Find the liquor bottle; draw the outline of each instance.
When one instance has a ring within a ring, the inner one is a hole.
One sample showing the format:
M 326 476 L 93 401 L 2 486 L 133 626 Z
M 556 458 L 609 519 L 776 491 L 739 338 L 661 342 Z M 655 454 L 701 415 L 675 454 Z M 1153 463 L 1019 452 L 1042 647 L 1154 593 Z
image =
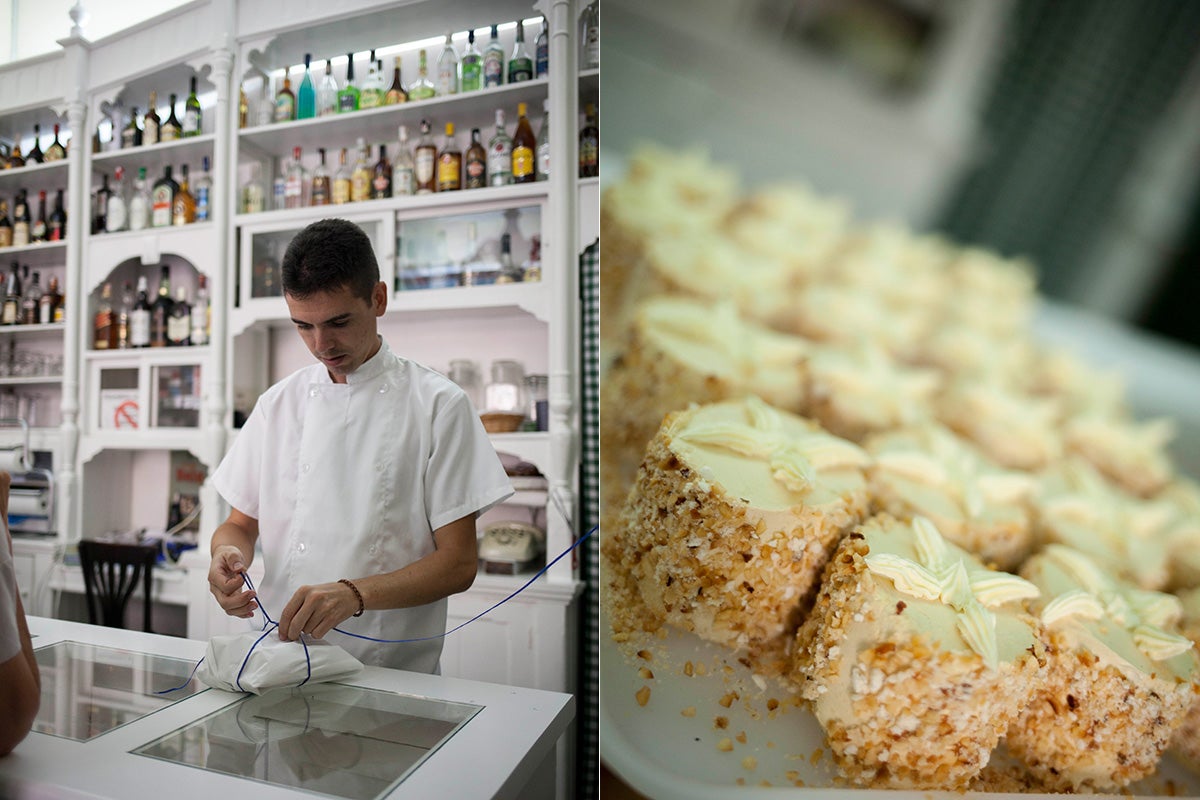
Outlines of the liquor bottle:
M 191 306 L 187 300 L 187 290 L 183 285 L 176 288 L 175 300 L 171 307 L 166 330 L 167 346 L 188 346 L 192 343 L 190 337 L 191 329 Z
M 151 346 L 151 307 L 148 296 L 148 279 L 144 274 L 138 277 L 137 288 L 137 299 L 129 315 L 129 347 L 140 348 Z
M 155 183 L 151 193 L 151 227 L 165 227 L 171 225 L 175 199 L 179 192 L 179 185 L 172 177 L 172 165 L 164 165 L 164 176 Z
M 285 68 L 282 87 L 275 97 L 273 117 L 275 123 L 296 120 L 296 97 L 291 88 L 290 78 Z
M 500 272 L 496 279 L 496 283 L 507 283 L 522 282 L 524 273 L 522 269 L 514 264 L 511 253 L 511 235 L 506 233 L 501 236 Z
M 192 346 L 201 346 L 209 343 L 209 318 L 210 312 L 206 276 L 201 273 L 198 277 L 198 283 L 195 301 L 191 307 L 190 338 Z
M 25 164 L 44 163 L 44 158 L 43 153 L 40 147 L 39 138 L 40 140 L 40 125 L 34 124 L 33 146 L 25 156 Z
M 548 75 L 549 54 L 548 37 L 548 25 L 545 17 L 543 16 L 541 22 L 541 28 L 535 42 L 535 78 L 542 78 Z
M 152 205 L 150 193 L 146 177 L 146 167 L 139 167 L 137 180 L 135 179 L 133 192 L 130 198 L 129 207 L 129 230 L 133 231 L 140 230 L 150 227 Z
M 48 235 L 48 226 L 46 212 L 46 192 L 42 189 L 39 193 L 39 213 L 31 228 L 31 243 L 43 242 L 47 241 Z
M 305 61 L 304 74 L 298 90 L 297 98 L 296 119 L 308 119 L 316 116 L 316 93 L 311 74 L 311 53 L 305 53 Z
M 238 107 L 239 119 L 239 129 L 247 127 L 249 123 L 249 106 L 248 99 L 245 93 L 244 87 L 239 87 L 239 103 Z
M 599 134 L 595 108 L 594 104 L 588 103 L 585 107 L 585 124 L 579 134 L 579 177 L 595 177 L 599 175 L 598 159 L 599 153 Z
M 477 127 L 471 130 L 471 143 L 464 156 L 465 174 L 464 184 L 466 189 L 483 188 L 487 186 L 487 151 L 483 146 L 480 140 L 480 131 Z
M 39 307 L 42 294 L 42 288 L 40 284 L 40 273 L 36 271 L 30 273 L 27 265 L 25 271 L 26 278 L 24 290 L 22 295 L 21 324 L 36 324 L 38 321 Z
M 26 191 L 22 188 L 18 193 L 14 202 L 14 216 L 12 245 L 17 247 L 29 245 L 32 226 Z
M 274 178 L 272 184 L 272 203 L 271 208 L 274 210 L 280 210 L 286 208 L 287 166 L 284 159 L 281 157 L 275 161 Z
M 536 182 L 536 140 L 526 114 L 527 108 L 526 103 L 518 103 L 518 110 L 519 119 L 512 141 L 512 183 Z
M 181 180 L 171 206 L 171 223 L 176 226 L 189 224 L 195 221 L 195 212 L 196 206 L 194 197 L 189 188 L 189 166 L 185 163 L 181 168 Z
M 169 265 L 162 264 L 158 294 L 150 309 L 150 347 L 164 347 L 168 345 L 167 327 L 171 314 L 173 303 L 171 298 L 170 275 Z
M 379 144 L 379 158 L 374 166 L 370 197 L 374 199 L 383 199 L 392 197 L 392 188 L 393 170 L 386 153 L 386 145 Z
M 446 96 L 458 93 L 458 57 L 453 45 L 451 32 L 446 32 L 444 48 L 438 60 L 436 89 L 439 96 Z
M 160 132 L 159 128 L 160 122 L 156 107 L 157 99 L 155 91 L 151 91 L 149 95 L 149 103 L 147 111 L 143 118 L 143 123 L 142 144 L 147 145 L 153 145 L 160 141 Z
M 116 349 L 127 349 L 131 347 L 130 336 L 130 318 L 135 300 L 132 287 L 130 281 L 125 281 L 120 302 L 115 313 L 115 325 L 116 329 L 115 344 Z
M 385 89 L 380 65 L 376 62 L 373 49 L 370 54 L 367 75 L 363 82 L 360 92 L 359 109 L 376 108 L 382 106 L 384 102 Z
M 59 290 L 57 277 L 51 275 L 46 289 L 39 300 L 38 320 L 39 324 L 49 324 L 57 321 L 56 316 L 58 315 L 62 300 Z
M 360 202 L 370 199 L 373 174 L 372 168 L 368 162 L 369 153 L 363 139 L 359 137 L 357 141 L 357 157 L 351 173 L 351 179 L 350 198 L 351 202 Z
M 537 139 L 536 152 L 536 179 L 540 181 L 548 180 L 550 169 L 550 158 L 548 97 L 543 102 L 543 116 Z
M 103 174 L 102 179 L 102 186 L 94 193 L 92 207 L 93 211 L 91 229 L 93 235 L 104 232 L 107 227 L 107 219 L 110 199 L 112 192 L 110 188 L 108 174 Z
M 393 165 L 392 196 L 407 196 L 414 194 L 414 163 L 412 151 L 409 145 L 407 126 L 401 125 L 398 129 L 399 143 Z
M 503 85 L 504 53 L 498 38 L 498 25 L 492 24 L 491 29 L 490 40 L 484 52 L 483 61 L 483 75 L 485 88 Z
M 18 263 L 14 261 L 11 270 L 7 283 L 7 289 L 3 306 L 0 316 L 0 324 L 7 325 L 14 325 L 18 323 L 20 318 L 21 290 L 21 283 Z
M 334 175 L 332 191 L 332 204 L 344 204 L 350 202 L 351 190 L 351 173 L 347 163 L 347 148 L 342 148 L 340 152 L 339 166 Z
M 409 88 L 409 95 L 412 100 L 424 100 L 436 96 L 436 88 L 429 78 L 427 72 L 426 49 L 419 49 L 418 60 L 418 78 Z
M 190 91 L 185 103 L 185 111 L 182 126 L 182 135 L 188 137 L 202 135 L 202 109 L 197 94 L 197 77 L 193 75 L 190 79 Z
M 261 164 L 255 162 L 251 167 L 251 176 L 242 189 L 242 208 L 244 214 L 259 213 L 265 210 L 265 194 L 261 177 Z
M 143 130 L 138 119 L 138 111 L 137 107 L 132 107 L 129 121 L 122 131 L 122 148 L 140 147 L 143 143 Z
M 64 190 L 60 188 L 56 190 L 56 196 L 54 208 L 48 220 L 48 224 L 47 239 L 52 242 L 61 241 L 65 240 L 67 229 L 67 219 L 63 203 L 63 196 Z
M 112 287 L 110 282 L 104 282 L 101 295 L 97 303 L 93 327 L 93 350 L 107 350 L 112 349 L 116 342 L 116 332 L 114 324 L 114 311 L 112 305 Z
M 533 61 L 525 47 L 523 21 L 517 20 L 516 39 L 512 55 L 508 62 L 507 83 L 514 83 L 533 79 Z
M 285 180 L 284 197 L 284 207 L 290 209 L 300 208 L 304 207 L 304 192 L 308 179 L 307 171 L 302 164 L 300 147 L 296 145 L 293 149 L 293 157 L 288 166 Z
M 326 165 L 326 148 L 318 148 L 319 162 L 313 173 L 311 188 L 311 204 L 315 206 L 328 205 L 331 200 L 331 181 L 329 172 Z
M 347 53 L 348 60 L 346 84 L 338 93 L 338 113 L 345 113 L 358 110 L 360 101 L 360 88 L 354 84 L 354 66 L 353 53 Z
M 436 178 L 437 148 L 431 136 L 431 128 L 428 120 L 422 119 L 421 124 L 421 137 L 416 146 L 414 161 L 414 174 L 416 191 L 418 195 L 436 192 Z
M 25 161 L 22 155 L 19 143 L 14 143 L 13 147 L 8 160 L 8 168 L 19 168 L 25 166 Z
M 6 201 L 0 200 L 0 248 L 12 246 L 13 234 L 13 227 L 8 215 L 8 206 Z
M 505 130 L 505 117 L 503 109 L 497 109 L 495 116 L 495 132 L 489 141 L 488 148 L 487 174 L 490 186 L 501 186 L 510 184 L 512 175 L 512 142 Z
M 442 149 L 438 156 L 437 173 L 437 192 L 462 190 L 462 164 L 463 156 L 454 137 L 454 124 L 449 122 L 445 126 L 445 137 Z
M 169 108 L 169 114 L 166 120 L 161 124 L 160 131 L 160 141 L 164 142 L 175 141 L 181 138 L 183 133 L 183 128 L 175 112 L 175 108 L 177 99 L 177 95 L 172 93 L 168 96 L 170 101 Z
M 580 57 L 580 69 L 586 70 L 599 68 L 599 16 L 597 2 L 593 0 L 584 10 L 581 15 L 580 22 L 582 30 L 579 39 L 581 45 L 579 53 Z
M 317 92 L 317 115 L 323 117 L 337 113 L 339 91 L 337 83 L 332 74 L 332 59 L 326 59 L 325 66 L 325 72 Z
M 462 92 L 476 91 L 481 88 L 483 67 L 483 56 L 475 45 L 475 33 L 473 29 L 468 32 L 468 43 L 462 54 L 460 61 L 461 87 Z
M 125 188 L 123 167 L 117 166 L 114 171 L 114 183 L 107 199 L 107 210 L 102 231 L 107 232 L 115 232 L 126 230 L 129 225 L 129 207 Z
M 408 92 L 404 89 L 401 79 L 401 58 L 397 55 L 394 62 L 393 81 L 384 98 L 384 105 L 390 105 L 399 104 L 407 102 L 409 98 Z
M 46 162 L 50 162 L 64 159 L 66 156 L 66 150 L 60 141 L 60 125 L 54 124 L 54 140 L 47 149 L 44 157 Z
M 202 158 L 202 171 L 197 179 L 194 192 L 195 202 L 195 222 L 202 222 L 209 221 L 212 216 L 211 202 L 212 198 L 212 182 L 210 174 L 210 164 L 208 155 Z

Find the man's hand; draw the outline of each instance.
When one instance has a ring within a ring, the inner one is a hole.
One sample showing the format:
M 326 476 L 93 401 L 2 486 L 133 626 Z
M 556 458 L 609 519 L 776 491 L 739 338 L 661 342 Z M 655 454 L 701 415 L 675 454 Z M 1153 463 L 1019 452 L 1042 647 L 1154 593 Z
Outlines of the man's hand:
M 245 559 L 240 549 L 232 545 L 220 545 L 213 551 L 209 574 L 210 590 L 219 604 L 228 615 L 244 618 L 252 618 L 256 607 L 256 593 L 245 589 L 245 583 L 241 574 L 245 571 Z
M 303 586 L 295 593 L 282 612 L 278 622 L 281 641 L 296 641 L 303 632 L 314 638 L 322 638 L 336 626 L 356 613 L 360 604 L 352 589 L 344 584 L 335 582 L 311 586 Z

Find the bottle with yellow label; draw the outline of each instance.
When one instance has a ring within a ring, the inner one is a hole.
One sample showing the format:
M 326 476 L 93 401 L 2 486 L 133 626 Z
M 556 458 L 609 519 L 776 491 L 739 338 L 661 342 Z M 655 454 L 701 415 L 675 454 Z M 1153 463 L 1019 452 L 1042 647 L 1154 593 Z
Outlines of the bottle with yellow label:
M 332 185 L 332 204 L 344 204 L 350 202 L 351 190 L 351 172 L 347 164 L 347 148 L 341 148 L 339 166 L 335 173 Z
M 441 151 L 438 156 L 437 169 L 437 192 L 461 190 L 462 186 L 462 153 L 455 140 L 454 131 L 454 124 L 448 122 L 445 126 L 445 139 Z
M 355 203 L 370 199 L 373 171 L 367 160 L 367 151 L 363 138 L 358 138 L 358 156 L 351 175 L 351 185 L 350 200 Z
M 536 182 L 536 140 L 527 116 L 527 103 L 518 103 L 518 110 L 519 120 L 512 141 L 512 183 Z

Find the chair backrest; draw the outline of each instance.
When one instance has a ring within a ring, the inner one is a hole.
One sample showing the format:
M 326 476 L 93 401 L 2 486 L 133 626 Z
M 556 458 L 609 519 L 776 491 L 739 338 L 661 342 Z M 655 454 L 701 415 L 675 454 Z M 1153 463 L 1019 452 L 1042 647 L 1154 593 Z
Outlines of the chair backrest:
M 77 544 L 84 580 L 89 623 L 124 629 L 125 608 L 140 579 L 143 585 L 143 630 L 151 632 L 151 610 L 152 570 L 159 554 L 159 547 L 152 545 L 136 545 L 94 541 L 84 539 Z

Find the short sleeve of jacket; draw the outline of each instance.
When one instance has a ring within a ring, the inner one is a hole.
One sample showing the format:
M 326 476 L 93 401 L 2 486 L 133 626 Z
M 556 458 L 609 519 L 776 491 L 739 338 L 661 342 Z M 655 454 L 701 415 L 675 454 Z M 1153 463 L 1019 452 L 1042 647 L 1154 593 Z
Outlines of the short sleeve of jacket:
M 425 501 L 429 514 L 430 528 L 434 530 L 469 514 L 479 515 L 513 494 L 513 490 L 501 463 L 479 419 L 465 394 L 457 393 L 435 408 L 430 455 L 425 470 Z
M 16 619 L 17 609 L 17 596 L 18 588 L 16 582 L 12 556 L 7 541 L 0 539 L 0 663 L 7 662 L 21 651 L 21 643 Z
M 260 400 L 235 438 L 233 444 L 210 479 L 215 489 L 232 507 L 255 519 L 260 518 L 260 490 L 266 431 L 264 404 Z

